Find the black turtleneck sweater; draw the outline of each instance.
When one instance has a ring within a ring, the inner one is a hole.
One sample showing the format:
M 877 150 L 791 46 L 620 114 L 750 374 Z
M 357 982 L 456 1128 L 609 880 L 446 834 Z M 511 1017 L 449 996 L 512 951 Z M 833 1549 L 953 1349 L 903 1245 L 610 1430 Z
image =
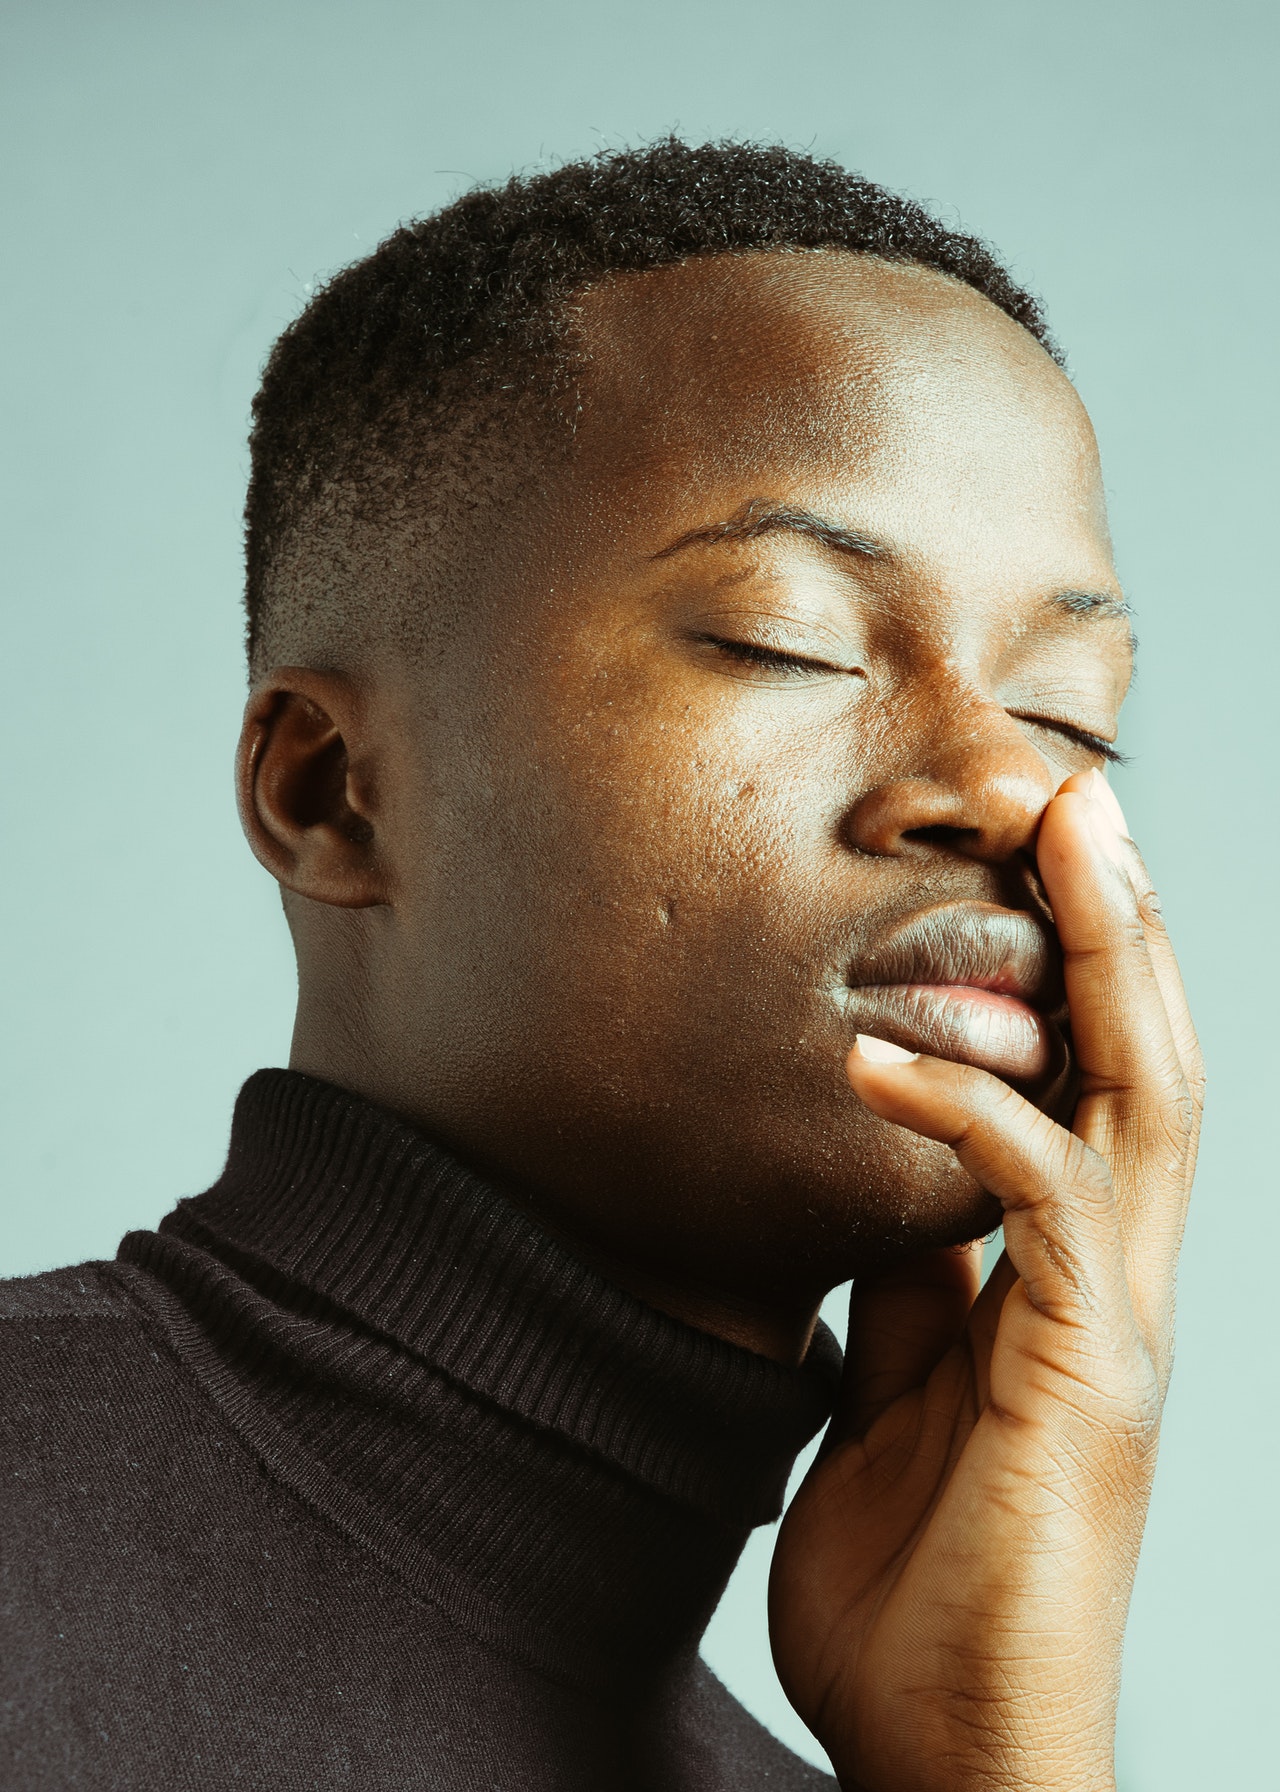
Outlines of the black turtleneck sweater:
M 839 1353 L 825 1330 L 795 1372 L 677 1323 L 608 1284 L 546 1235 L 511 1202 L 384 1111 L 295 1072 L 253 1076 L 239 1099 L 224 1176 L 150 1232 L 128 1235 L 116 1260 L 0 1284 L 4 1500 L 0 1501 L 0 1784 L 9 1792 L 93 1789 L 422 1792 L 797 1792 L 833 1783 L 789 1754 L 736 1703 L 699 1660 L 696 1646 L 751 1527 L 776 1517 L 790 1464 L 832 1406 Z

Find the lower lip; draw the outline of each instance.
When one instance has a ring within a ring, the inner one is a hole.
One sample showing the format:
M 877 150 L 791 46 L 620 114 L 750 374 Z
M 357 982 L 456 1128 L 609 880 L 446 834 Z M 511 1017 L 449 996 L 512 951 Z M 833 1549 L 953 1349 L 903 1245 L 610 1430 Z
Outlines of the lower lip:
M 847 1009 L 861 1031 L 882 1037 L 913 1051 L 970 1065 L 1015 1081 L 1034 1081 L 1048 1074 L 1055 1059 L 1053 1039 L 1046 1021 L 1026 1003 L 1014 997 L 969 985 L 856 986 L 846 991 Z

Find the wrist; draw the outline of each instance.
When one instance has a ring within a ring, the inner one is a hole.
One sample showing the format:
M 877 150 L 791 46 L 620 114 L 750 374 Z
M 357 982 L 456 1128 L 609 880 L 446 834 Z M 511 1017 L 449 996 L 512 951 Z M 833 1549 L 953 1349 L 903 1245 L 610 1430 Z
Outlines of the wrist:
M 989 1761 L 969 1764 L 953 1758 L 935 1772 L 921 1769 L 921 1762 L 902 1762 L 871 1769 L 864 1762 L 856 1772 L 843 1766 L 834 1755 L 830 1758 L 840 1792 L 1118 1792 L 1113 1762 L 1051 1759 L 1030 1750 L 1020 1750 L 1017 1763 Z

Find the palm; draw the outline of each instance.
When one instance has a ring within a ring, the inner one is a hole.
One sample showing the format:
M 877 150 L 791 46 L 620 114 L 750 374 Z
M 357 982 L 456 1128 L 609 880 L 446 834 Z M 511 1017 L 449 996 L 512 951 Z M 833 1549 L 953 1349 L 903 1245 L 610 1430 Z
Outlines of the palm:
M 830 1441 L 788 1510 L 775 1553 L 771 1589 L 771 1620 L 779 1671 L 807 1721 L 821 1735 L 857 1733 L 860 1770 L 890 1784 L 907 1759 L 922 1757 L 940 1766 L 939 1785 L 950 1784 L 946 1764 L 955 1744 L 930 1706 L 955 1686 L 954 1656 L 964 1645 L 989 1567 L 974 1575 L 973 1541 L 984 1532 L 984 1555 L 990 1555 L 992 1513 L 998 1506 L 1016 1533 L 1034 1521 L 1056 1478 L 1047 1462 L 1032 1484 L 1007 1447 L 1004 1420 L 988 1419 L 991 1372 L 1019 1346 L 998 1334 L 1001 1309 L 1016 1279 L 1005 1257 L 978 1296 L 979 1252 L 936 1252 L 859 1291 L 851 1304 L 848 1381 Z M 1020 1633 L 1061 1629 L 1055 1614 L 1028 1609 L 1055 1600 L 1053 1583 L 1041 1589 L 1024 1584 L 1004 1627 L 1011 1633 L 998 1649 L 984 1624 L 995 1695 L 1007 1696 Z M 1007 1565 L 1027 1581 L 1017 1534 L 1011 1538 Z M 1009 1505 L 1012 1479 L 1018 1480 L 1026 1510 Z

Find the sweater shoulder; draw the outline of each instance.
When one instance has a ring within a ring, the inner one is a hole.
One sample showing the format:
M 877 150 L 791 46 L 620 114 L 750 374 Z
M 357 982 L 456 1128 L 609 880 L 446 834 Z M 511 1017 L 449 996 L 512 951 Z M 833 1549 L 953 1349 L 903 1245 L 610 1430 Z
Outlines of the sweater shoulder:
M 835 1792 L 836 1783 L 829 1774 L 803 1760 L 777 1738 L 734 1697 L 700 1656 L 687 1663 L 657 1709 L 658 1721 L 645 1727 L 636 1738 L 643 1783 L 682 1792 Z
M 15 1325 L 50 1318 L 76 1318 L 118 1320 L 134 1318 L 134 1310 L 111 1279 L 106 1264 L 90 1262 L 17 1278 L 0 1279 L 0 1349 L 4 1349 L 5 1337 L 13 1339 Z
M 728 1784 L 741 1789 L 758 1787 L 766 1792 L 835 1792 L 836 1781 L 826 1772 L 800 1758 L 741 1704 L 699 1657 L 694 1698 L 700 1732 L 714 1739 L 716 1753 L 722 1769 L 728 1768 Z
M 157 1422 L 159 1407 L 175 1386 L 175 1370 L 139 1307 L 108 1264 L 87 1263 L 31 1276 L 0 1281 L 0 1435 L 26 1459 L 52 1445 L 60 1451 L 91 1451 L 129 1430 L 142 1432 Z

